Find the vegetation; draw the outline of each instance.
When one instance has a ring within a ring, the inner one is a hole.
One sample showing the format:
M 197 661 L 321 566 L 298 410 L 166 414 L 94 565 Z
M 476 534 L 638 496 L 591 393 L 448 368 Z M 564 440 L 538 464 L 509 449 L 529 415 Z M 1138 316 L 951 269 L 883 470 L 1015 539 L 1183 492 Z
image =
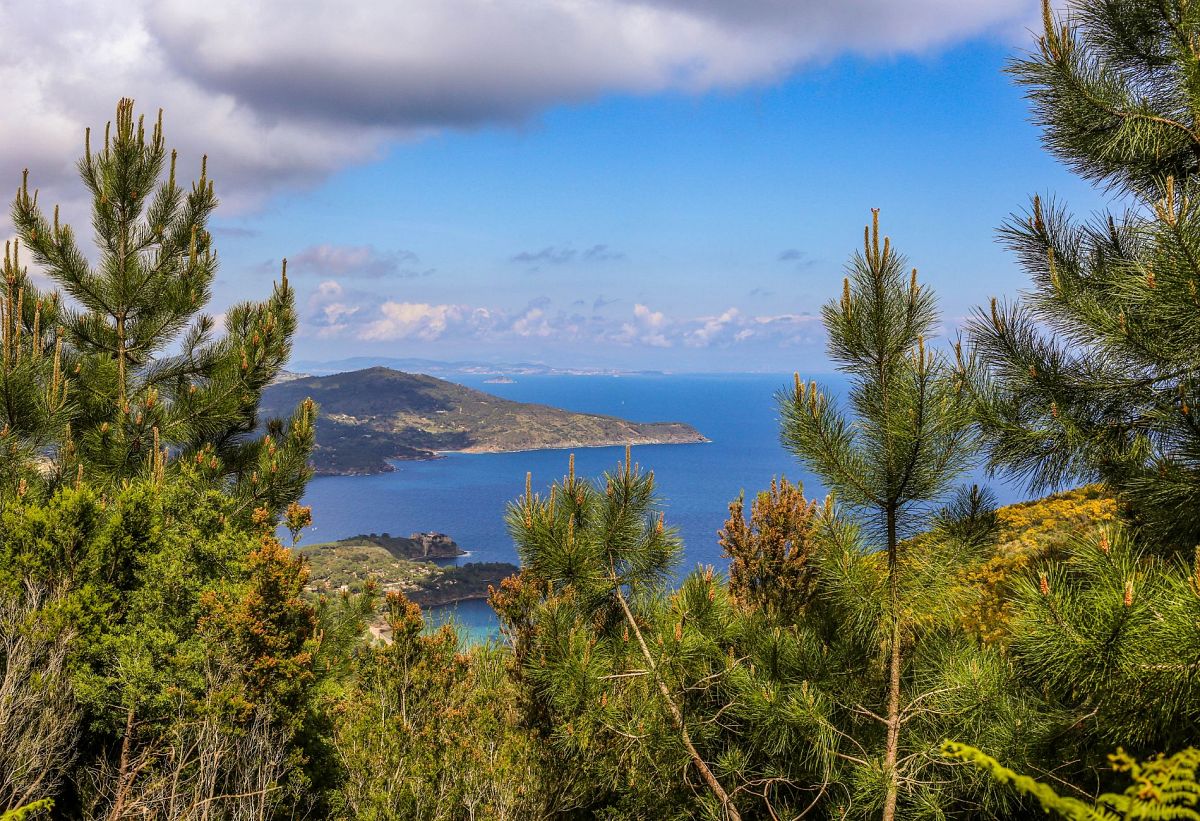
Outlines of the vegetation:
M 386 589 L 412 589 L 419 582 L 435 572 L 435 564 L 398 558 L 390 552 L 374 544 L 363 542 L 345 544 L 330 543 L 297 549 L 296 553 L 306 560 L 310 571 L 309 586 L 310 591 L 325 593 L 347 591 L 359 594 L 373 584 Z
M 424 607 L 448 604 L 474 599 L 487 599 L 490 586 L 498 586 L 502 580 L 520 569 L 509 562 L 468 562 L 461 565 L 442 566 L 431 561 L 402 558 L 368 539 L 350 539 L 342 541 L 296 549 L 295 553 L 305 560 L 309 574 L 307 590 L 315 595 L 345 592 L 360 593 L 374 587 L 383 592 L 401 591 L 414 602 Z
M 79 170 L 93 201 L 94 264 L 23 182 L 12 210 L 20 241 L 6 249 L 0 323 L 0 819 L 111 819 L 855 819 L 1196 818 L 1200 672 L 1200 441 L 1194 421 L 1197 360 L 1196 90 L 1200 11 L 1182 0 L 1152 4 L 1079 0 L 1066 21 L 1048 10 L 1039 51 L 1012 66 L 1031 96 L 1051 149 L 1088 177 L 1121 188 L 1134 207 L 1086 226 L 1040 200 L 1003 230 L 1035 282 L 1021 302 L 984 308 L 953 355 L 930 344 L 938 306 L 872 221 L 838 300 L 823 310 L 832 357 L 853 381 L 843 403 L 800 381 L 779 395 L 783 443 L 833 491 L 822 503 L 781 478 L 751 501 L 735 499 L 719 539 L 729 559 L 728 577 L 707 566 L 677 577 L 682 545 L 661 511 L 653 474 L 626 459 L 597 480 L 567 474 L 542 493 L 527 485 L 505 515 L 522 563 L 440 569 L 409 559 L 430 544 L 383 535 L 289 551 L 274 536 L 281 524 L 296 537 L 312 518 L 298 500 L 308 476 L 317 410 L 307 394 L 358 385 L 318 423 L 336 435 L 421 448 L 539 446 L 581 435 L 634 437 L 630 423 L 506 403 L 384 370 L 277 385 L 296 321 L 286 276 L 267 300 L 231 309 L 222 336 L 202 313 L 217 263 L 205 224 L 217 201 L 204 170 L 188 192 L 177 185 L 159 124 L 147 131 L 124 100 L 99 152 L 88 146 Z M 488 585 L 503 641 L 465 649 L 451 627 L 429 630 L 416 603 Z M 955 485 L 974 458 L 1048 488 L 1086 478 L 1089 485 L 997 511 L 985 489 Z M 21 257 L 28 253 L 55 285 L 35 288 Z M 531 433 L 519 441 L 498 433 L 511 411 Z
M 935 584 L 948 603 L 968 545 L 957 539 L 931 538 L 902 542 L 903 536 L 929 527 L 915 511 L 939 499 L 968 464 L 974 450 L 973 427 L 965 392 L 942 358 L 924 345 L 938 318 L 932 291 L 918 283 L 915 267 L 907 277 L 905 261 L 880 237 L 877 210 L 860 254 L 853 259 L 840 302 L 826 305 L 823 310 L 831 359 L 853 379 L 848 398 L 857 418 L 849 421 L 813 383 L 803 388 L 798 375 L 793 396 L 781 396 L 784 444 L 814 470 L 858 521 L 842 522 L 835 508 L 824 517 L 831 536 L 842 543 L 842 577 L 829 579 L 841 589 L 830 593 L 844 609 L 843 630 L 856 630 L 857 647 L 884 647 L 886 678 L 876 699 L 860 689 L 856 696 L 871 705 L 859 707 L 884 725 L 881 760 L 859 741 L 864 766 L 882 779 L 882 819 L 895 819 L 901 789 L 913 780 L 902 760 L 904 715 L 931 691 L 904 692 L 905 671 L 930 626 L 939 640 L 942 627 L 915 596 L 927 597 Z M 883 578 L 872 566 L 876 551 L 887 560 Z M 861 542 L 861 526 L 874 544 Z M 938 681 L 938 686 L 955 688 L 961 684 Z M 941 670 L 931 671 L 936 682 Z
M 1200 69 L 1200 54 L 1190 45 L 1200 27 L 1197 9 L 1189 2 L 1140 3 L 1087 0 L 1066 20 L 1056 20 L 1047 3 L 1044 33 L 1037 52 L 1012 64 L 1012 73 L 1027 91 L 1051 152 L 1085 176 L 1121 192 L 1131 207 L 1122 214 L 1104 214 L 1086 223 L 1072 218 L 1064 205 L 1034 198 L 1028 212 L 1011 217 L 1001 232 L 1036 286 L 1017 304 L 997 302 L 975 314 L 970 335 L 980 366 L 974 376 L 992 465 L 1029 477 L 1037 487 L 1052 488 L 1069 481 L 1102 479 L 1119 497 L 1132 521 L 1148 525 L 1147 535 L 1169 552 L 1190 551 L 1200 540 L 1200 481 L 1195 467 L 1200 434 L 1194 419 L 1200 351 L 1197 338 L 1200 213 L 1197 209 L 1200 91 L 1191 80 Z
M 266 302 L 236 304 L 226 313 L 224 335 L 216 338 L 213 318 L 201 313 L 218 264 L 206 223 L 217 202 L 202 162 L 200 177 L 187 192 L 177 183 L 175 152 L 167 156 L 160 117 L 148 136 L 142 118 L 134 120 L 133 101 L 122 100 L 99 152 L 93 152 L 89 130 L 79 171 L 91 198 L 98 259 L 93 266 L 77 244 L 72 227 L 60 221 L 57 206 L 48 219 L 24 179 L 10 212 L 19 237 L 6 254 L 3 311 L 4 367 L 0 368 L 1 426 L 13 457 L 31 450 L 50 455 L 51 488 L 84 478 L 102 485 L 164 472 L 168 462 L 190 462 L 241 500 L 237 512 L 246 522 L 259 506 L 276 515 L 298 498 L 310 473 L 306 463 L 312 440 L 313 404 L 302 401 L 287 422 L 274 418 L 266 423 L 267 436 L 256 436 L 259 397 L 286 363 L 297 318 L 285 273 Z M 18 262 L 21 244 L 59 290 L 42 294 Z
M 358 655 L 331 741 L 345 776 L 342 788 L 345 817 L 369 819 L 523 819 L 543 817 L 541 798 L 548 790 L 534 737 L 521 726 L 515 683 L 508 679 L 505 656 L 493 648 L 481 648 L 468 655 L 458 652 L 458 640 L 449 626 L 431 634 L 424 632 L 418 607 L 396 592 L 387 595 L 387 624 L 392 643 L 365 647 Z
M 315 544 L 308 549 L 311 557 L 315 558 L 322 553 L 335 553 L 341 549 L 358 547 L 365 548 L 376 548 L 385 552 L 396 559 L 422 560 L 427 559 L 451 559 L 466 553 L 451 539 L 445 534 L 431 533 L 415 533 L 407 537 L 394 537 L 388 533 L 378 534 L 361 534 L 332 542 Z
M 1161 756 L 1145 762 L 1139 762 L 1120 750 L 1109 757 L 1114 772 L 1128 773 L 1132 784 L 1122 794 L 1104 793 L 1093 802 L 1058 795 L 1052 788 L 1026 776 L 1020 775 L 975 748 L 948 741 L 943 748 L 946 755 L 975 765 L 987 771 L 1000 783 L 1012 785 L 1016 789 L 1035 798 L 1045 812 L 1077 821 L 1120 821 L 1149 818 L 1199 819 L 1200 813 L 1196 809 L 1200 800 L 1200 785 L 1195 776 L 1200 763 L 1200 750 L 1190 747 L 1168 758 Z
M 1036 566 L 1061 561 L 1070 545 L 1083 533 L 1092 532 L 1095 527 L 1113 524 L 1117 519 L 1117 504 L 1102 485 L 1090 485 L 1034 501 L 1011 505 L 997 510 L 991 526 L 995 528 L 996 542 L 985 560 L 964 569 L 965 578 L 976 594 L 964 607 L 963 625 L 985 642 L 1003 644 L 1010 635 L 1010 619 L 1014 605 L 1014 586 Z
M 493 452 L 631 444 L 691 443 L 707 441 L 692 427 L 682 423 L 637 423 L 595 414 L 574 413 L 542 405 L 514 402 L 433 377 L 378 367 L 330 376 L 301 378 L 272 386 L 263 395 L 263 409 L 277 413 L 311 397 L 322 407 L 314 459 L 318 473 L 374 473 L 389 470 L 388 459 L 432 459 L 441 451 Z

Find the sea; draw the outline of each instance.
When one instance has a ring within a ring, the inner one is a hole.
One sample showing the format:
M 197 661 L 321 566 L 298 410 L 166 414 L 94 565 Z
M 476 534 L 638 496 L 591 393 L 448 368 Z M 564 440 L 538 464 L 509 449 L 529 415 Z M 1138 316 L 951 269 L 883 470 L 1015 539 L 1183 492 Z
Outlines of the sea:
M 635 421 L 682 421 L 692 425 L 711 441 L 704 443 L 634 447 L 633 460 L 654 473 L 667 524 L 677 528 L 683 544 L 679 575 L 708 564 L 722 571 L 728 565 L 716 537 L 728 515 L 728 504 L 744 492 L 748 501 L 779 475 L 802 484 L 809 498 L 824 498 L 826 490 L 781 443 L 777 393 L 793 386 L 792 374 L 654 375 L 516 376 L 511 383 L 490 382 L 486 376 L 455 375 L 451 380 L 507 399 L 545 404 L 574 411 L 612 415 Z M 457 561 L 519 561 L 503 520 L 505 506 L 523 493 L 526 473 L 531 472 L 534 490 L 544 490 L 567 473 L 569 453 L 574 452 L 577 475 L 597 477 L 617 467 L 624 454 L 622 446 L 491 454 L 449 454 L 431 461 L 394 461 L 395 471 L 371 476 L 321 477 L 311 480 L 302 503 L 312 506 L 314 525 L 302 535 L 302 543 L 313 544 L 371 532 L 403 535 L 426 530 L 447 533 L 468 553 Z M 430 625 L 453 621 L 466 641 L 480 642 L 498 636 L 497 618 L 485 601 L 469 601 L 429 610 Z M 964 479 L 988 485 L 1003 505 L 1027 496 L 1021 485 L 995 481 L 978 470 Z M 845 384 L 838 375 L 816 379 L 834 394 L 844 393 Z

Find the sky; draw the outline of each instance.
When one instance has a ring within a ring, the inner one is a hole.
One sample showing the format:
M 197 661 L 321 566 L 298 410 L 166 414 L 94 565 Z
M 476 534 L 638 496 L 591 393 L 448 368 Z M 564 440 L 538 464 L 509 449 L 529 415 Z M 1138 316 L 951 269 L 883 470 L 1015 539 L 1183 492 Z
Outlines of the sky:
M 312 362 L 355 356 L 544 363 L 552 366 L 680 371 L 816 371 L 827 367 L 819 307 L 839 294 L 846 261 L 860 245 L 871 208 L 880 208 L 882 229 L 940 297 L 946 340 L 974 307 L 1027 286 L 1014 258 L 996 243 L 996 228 L 1035 193 L 1055 196 L 1083 215 L 1106 207 L 1106 196 L 1074 177 L 1043 150 L 1021 93 L 1002 71 L 1007 61 L 1032 45 L 1039 7 L 1028 0 L 844 0 L 364 0 L 355 4 L 216 0 L 43 0 L 37 4 L 0 0 L 0 86 L 6 89 L 6 114 L 0 121 L 0 178 L 15 188 L 25 167 L 46 201 L 62 202 L 64 219 L 85 227 L 89 218 L 74 169 L 86 125 L 101 130 L 120 96 L 131 96 L 148 115 L 163 107 L 167 142 L 180 149 L 180 169 L 195 176 L 203 152 L 222 204 L 210 222 L 222 263 L 211 311 L 218 316 L 234 301 L 265 297 L 286 256 L 301 318 L 293 358 Z

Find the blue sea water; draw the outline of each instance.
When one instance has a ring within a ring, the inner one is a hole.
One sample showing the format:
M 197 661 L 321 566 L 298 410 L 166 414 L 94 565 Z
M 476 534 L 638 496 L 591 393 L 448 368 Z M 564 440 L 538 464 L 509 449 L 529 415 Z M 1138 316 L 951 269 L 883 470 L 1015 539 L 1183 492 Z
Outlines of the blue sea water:
M 807 496 L 822 499 L 826 489 L 779 444 L 779 416 L 773 394 L 792 385 L 791 374 L 723 374 L 715 375 L 560 376 L 518 377 L 513 384 L 486 383 L 483 377 L 459 377 L 456 381 L 509 399 L 542 403 L 575 411 L 609 414 L 637 421 L 680 421 L 689 423 L 710 439 L 709 443 L 634 447 L 633 460 L 654 471 L 667 523 L 677 528 L 684 544 L 681 574 L 706 563 L 726 567 L 716 535 L 728 515 L 728 503 L 744 491 L 748 499 L 767 486 L 775 475 L 803 482 Z M 567 471 L 568 451 L 546 450 L 501 454 L 455 454 L 425 462 L 396 461 L 396 472 L 372 476 L 315 478 L 310 484 L 303 502 L 313 507 L 314 525 L 302 538 L 308 544 L 372 532 L 406 535 L 416 531 L 446 532 L 470 553 L 459 561 L 519 561 L 503 522 L 504 507 L 523 492 L 526 472 L 532 472 L 534 489 L 543 490 Z M 484 602 L 466 602 L 431 614 L 434 623 L 453 617 L 475 638 L 495 631 L 495 615 Z M 621 447 L 575 449 L 577 474 L 591 477 L 616 468 L 624 453 Z M 1020 487 L 990 484 L 1003 504 L 1024 498 Z M 821 381 L 836 392 L 841 382 L 833 376 Z

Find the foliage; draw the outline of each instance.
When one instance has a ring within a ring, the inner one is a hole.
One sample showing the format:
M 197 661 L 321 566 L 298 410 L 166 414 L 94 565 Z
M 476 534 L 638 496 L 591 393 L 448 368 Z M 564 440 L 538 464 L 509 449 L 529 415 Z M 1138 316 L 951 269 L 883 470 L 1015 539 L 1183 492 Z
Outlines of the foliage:
M 740 497 L 729 505 L 730 516 L 717 539 L 730 559 L 729 582 L 731 595 L 749 606 L 769 610 L 785 618 L 794 617 L 798 608 L 803 608 L 812 595 L 813 569 L 810 559 L 813 548 L 811 531 L 817 506 L 804 498 L 802 485 L 792 485 L 784 478 L 778 481 L 773 479 L 769 490 L 758 494 L 752 504 L 750 520 L 746 521 L 744 513 L 744 498 Z
M 285 722 L 303 713 L 303 699 L 314 676 L 316 612 L 301 596 L 307 580 L 307 568 L 288 553 L 273 536 L 264 535 L 247 557 L 248 586 L 241 590 L 210 590 L 200 596 L 201 614 L 196 628 L 204 640 L 222 648 L 222 652 L 228 655 L 237 674 L 224 682 L 221 688 L 230 690 L 229 706 L 245 716 L 265 707 L 276 721 Z
M 286 364 L 296 323 L 293 294 L 284 275 L 266 302 L 236 304 L 225 313 L 225 335 L 216 338 L 214 319 L 202 313 L 218 266 L 207 221 L 218 203 L 203 161 L 199 180 L 186 192 L 176 179 L 176 154 L 166 155 L 161 114 L 148 135 L 142 118 L 135 120 L 132 100 L 121 100 L 100 151 L 93 152 L 89 133 L 78 169 L 91 199 L 97 258 L 93 265 L 78 245 L 71 226 L 43 212 L 25 177 L 12 206 L 12 222 L 34 261 L 59 290 L 41 293 L 18 262 L 15 245 L 5 266 L 4 353 L 0 374 L 10 449 L 41 452 L 50 457 L 51 486 L 85 476 L 100 486 L 162 473 L 170 463 L 187 462 L 241 499 L 235 513 L 248 522 L 252 511 L 263 506 L 274 516 L 299 497 L 307 477 L 315 408 L 303 402 L 288 421 L 270 419 L 259 434 L 258 404 L 263 391 Z
M 938 680 L 954 668 L 947 658 L 937 660 L 946 670 L 921 670 L 913 664 L 954 649 L 954 636 L 944 636 L 928 606 L 910 599 L 915 583 L 927 597 L 941 584 L 942 606 L 953 606 L 954 585 L 945 584 L 962 564 L 965 542 L 960 538 L 901 541 L 921 528 L 920 507 L 941 498 L 975 455 L 971 410 L 961 381 L 941 355 L 925 347 L 938 319 L 933 291 L 918 284 L 916 268 L 907 273 L 905 260 L 880 236 L 877 211 L 864 233 L 864 249 L 852 259 L 840 301 L 827 304 L 822 310 L 830 358 L 853 380 L 847 401 L 855 416 L 848 418 L 813 383 L 805 387 L 797 374 L 794 393 L 780 395 L 784 445 L 820 476 L 837 500 L 867 527 L 838 522 L 839 514 L 831 508 L 826 529 L 838 563 L 824 562 L 825 595 L 836 604 L 843 630 L 856 630 L 858 643 L 883 649 L 884 681 L 866 681 L 856 696 L 874 707 L 859 707 L 885 730 L 880 748 L 872 738 L 859 742 L 856 802 L 879 808 L 885 821 L 895 818 L 902 797 L 917 804 L 933 800 L 921 794 L 922 779 L 911 774 L 922 762 L 907 742 L 907 712 L 941 686 L 960 687 Z M 864 550 L 878 551 L 878 558 L 863 556 Z
M 176 478 L 162 483 L 140 479 L 117 491 L 64 487 L 42 502 L 28 495 L 0 512 L 0 591 L 21 616 L 4 627 L 5 680 L 18 675 L 10 692 L 41 705 L 42 712 L 28 708 L 6 729 L 17 734 L 24 725 L 40 759 L 43 795 L 58 785 L 58 803 L 68 811 L 87 815 L 149 812 L 153 817 L 187 817 L 183 809 L 256 796 L 273 807 L 320 801 L 320 796 L 305 796 L 301 787 L 311 781 L 304 768 L 321 765 L 305 737 L 314 718 L 312 696 L 331 662 L 319 662 L 317 614 L 296 595 L 303 583 L 303 567 L 270 537 L 230 526 L 237 501 L 214 489 L 184 466 Z M 20 678 L 20 666 L 45 664 L 40 676 Z M 58 784 L 63 761 L 73 763 L 66 782 Z M 22 754 L 19 744 L 0 756 Z
M 1128 773 L 1132 784 L 1122 793 L 1103 793 L 1092 803 L 1071 797 L 1060 796 L 1050 787 L 1028 776 L 1020 775 L 979 750 L 968 745 L 947 741 L 942 748 L 946 756 L 971 764 L 989 773 L 996 781 L 1035 798 L 1045 813 L 1051 813 L 1075 821 L 1130 821 L 1137 819 L 1199 819 L 1200 785 L 1195 775 L 1200 763 L 1200 750 L 1188 748 L 1169 757 L 1159 756 L 1141 763 L 1120 749 L 1108 758 L 1114 772 Z
M 530 736 L 520 729 L 512 683 L 507 677 L 504 656 L 484 646 L 462 654 L 452 627 L 444 626 L 432 634 L 426 633 L 418 608 L 397 592 L 387 594 L 388 621 L 392 642 L 362 647 L 356 657 L 354 678 L 340 701 L 333 743 L 346 776 L 343 789 L 346 816 L 364 819 L 528 819 L 541 817 L 538 757 Z
M 1037 52 L 1014 62 L 1011 69 L 1031 99 L 1049 149 L 1083 175 L 1121 192 L 1128 209 L 1082 222 L 1061 205 L 1035 197 L 1028 212 L 1012 217 L 1000 232 L 1031 277 L 1033 287 L 1017 302 L 977 311 L 970 326 L 971 349 L 961 360 L 993 467 L 1028 479 L 1039 489 L 1056 489 L 1071 481 L 1100 479 L 1116 504 L 1097 498 L 1090 516 L 1104 525 L 1063 537 L 1032 531 L 982 572 L 984 636 L 1003 642 L 1021 680 L 1041 698 L 1042 725 L 1051 729 L 1043 761 L 1060 775 L 1105 785 L 1111 778 L 1100 752 L 1121 744 L 1144 756 L 1189 745 L 1197 711 L 1195 546 L 1200 540 L 1200 430 L 1195 423 L 1196 396 L 1200 215 L 1197 211 L 1197 73 L 1200 57 L 1192 45 L 1200 35 L 1198 8 L 1187 2 L 1142 3 L 1077 0 L 1061 18 L 1044 3 L 1044 30 Z
M 965 605 L 962 619 L 963 627 L 986 642 L 1005 642 L 1009 636 L 1014 587 L 1018 580 L 1041 564 L 1062 559 L 1072 540 L 1116 521 L 1117 505 L 1109 492 L 1101 485 L 1092 485 L 1036 500 L 1002 507 L 995 512 L 994 546 L 989 546 L 985 560 L 964 569 L 966 584 L 978 590 L 979 596 Z
M 6 243 L 0 289 L 0 503 L 8 495 L 22 492 L 37 478 L 36 457 L 53 443 L 68 423 L 72 407 L 63 366 L 61 337 L 55 329 L 60 297 L 54 292 L 42 298 L 33 288 L 20 261 L 18 243 Z
M 20 807 L 7 811 L 0 815 L 0 821 L 26 821 L 26 819 L 33 819 L 44 813 L 48 812 L 53 809 L 54 803 L 52 799 L 40 799 Z
M 1109 749 L 1118 742 L 1143 753 L 1177 749 L 1190 742 L 1200 714 L 1200 688 L 1195 675 L 1200 659 L 1200 556 L 1195 563 L 1164 559 L 1147 553 L 1124 527 L 1114 526 L 1071 542 L 1062 561 L 1041 566 L 1038 573 L 1019 577 L 1013 595 L 1009 651 L 1023 679 L 1043 694 L 1058 716 L 1057 746 L 1060 755 L 1075 746 L 1075 757 L 1098 767 L 1096 750 Z
M 321 768 L 314 697 L 332 662 L 319 660 L 318 612 L 297 597 L 305 578 L 303 567 L 268 534 L 282 513 L 293 530 L 303 527 L 309 511 L 296 503 L 308 476 L 314 406 L 303 402 L 289 420 L 259 420 L 258 399 L 286 362 L 296 324 L 293 295 L 284 276 L 266 302 L 235 305 L 226 312 L 223 335 L 203 313 L 218 263 L 206 225 L 217 201 L 203 161 L 199 180 L 187 191 L 176 182 L 174 153 L 167 157 L 161 119 L 148 130 L 124 99 L 99 151 L 93 152 L 89 133 L 78 169 L 91 199 L 96 246 L 93 263 L 78 244 L 70 225 L 43 211 L 25 176 L 11 208 L 18 240 L 6 247 L 0 309 L 0 720 L 5 742 L 0 758 L 0 806 L 9 808 L 45 794 L 66 816 L 208 817 L 211 813 L 263 817 L 280 810 L 320 807 L 327 789 L 306 768 Z M 54 288 L 36 288 L 17 249 L 21 246 Z
M 523 650 L 523 672 L 530 689 L 530 717 L 560 754 L 560 768 L 584 771 L 563 786 L 577 791 L 559 799 L 568 806 L 606 817 L 645 813 L 664 806 L 680 811 L 690 803 L 685 797 L 646 792 L 657 779 L 644 780 L 642 774 L 674 767 L 695 771 L 714 801 L 710 812 L 735 820 L 739 811 L 693 736 L 704 732 L 685 711 L 679 668 L 671 662 L 665 637 L 658 631 L 664 614 L 662 592 L 679 553 L 679 540 L 655 511 L 654 478 L 634 465 L 628 450 L 623 464 L 596 483 L 576 478 L 572 455 L 567 476 L 544 496 L 533 492 L 527 477 L 526 495 L 508 507 L 507 523 L 522 559 L 524 587 L 534 595 L 518 596 L 514 585 L 500 598 L 510 617 L 521 603 L 537 609 L 508 624 L 510 635 L 523 627 L 527 632 L 513 642 Z M 675 624 L 673 647 L 684 641 L 681 623 Z
M 1130 209 L 1081 223 L 1061 205 L 1035 197 L 1028 212 L 1011 217 L 1000 232 L 1032 279 L 1033 288 L 1013 305 L 993 300 L 990 310 L 977 310 L 969 329 L 973 352 L 964 362 L 979 400 L 979 414 L 993 466 L 1029 478 L 1038 490 L 1057 489 L 1073 481 L 1102 479 L 1162 550 L 1189 551 L 1200 539 L 1200 434 L 1194 418 L 1200 387 L 1196 313 L 1200 300 L 1200 211 L 1196 209 L 1199 93 L 1192 79 L 1200 69 L 1200 55 L 1190 46 L 1200 34 L 1200 11 L 1190 2 L 1139 3 L 1077 0 L 1060 21 L 1045 2 L 1045 30 L 1037 52 L 1012 64 L 1012 72 L 1026 89 L 1051 151 L 1085 176 L 1109 184 L 1126 195 Z

